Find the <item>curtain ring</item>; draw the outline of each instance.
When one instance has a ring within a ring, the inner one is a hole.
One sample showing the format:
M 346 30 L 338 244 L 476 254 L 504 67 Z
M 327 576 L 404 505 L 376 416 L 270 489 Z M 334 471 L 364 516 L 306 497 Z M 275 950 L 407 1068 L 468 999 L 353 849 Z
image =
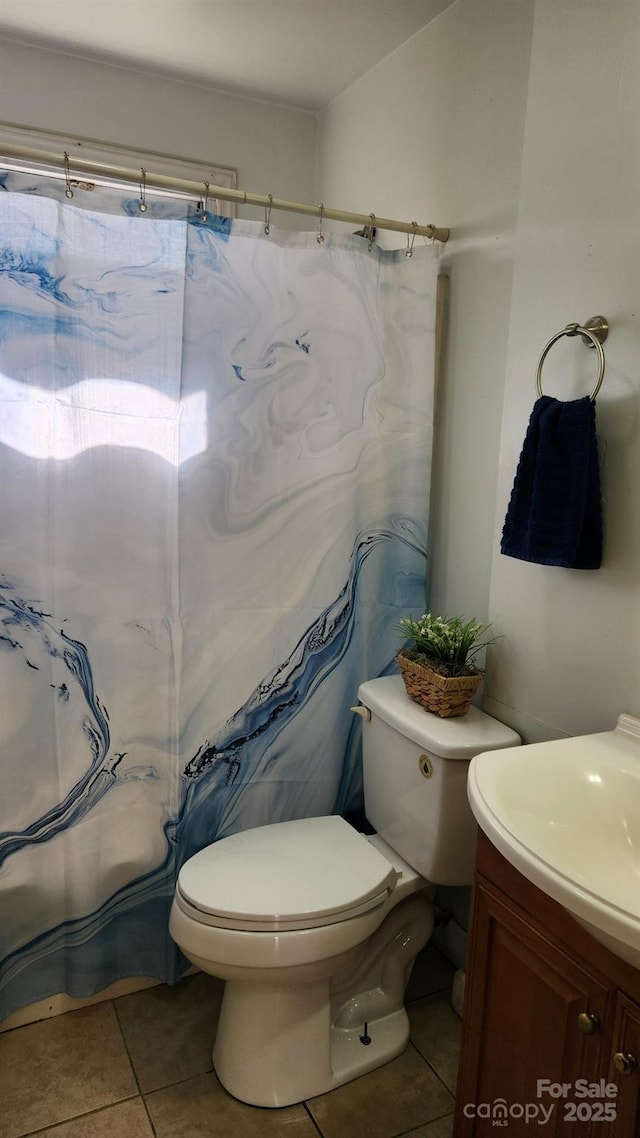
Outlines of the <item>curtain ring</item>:
M 413 255 L 413 247 L 414 245 L 417 227 L 417 222 L 413 221 L 411 223 L 413 229 L 412 233 L 407 232 L 407 246 L 405 253 L 406 258 L 411 258 Z
M 209 181 L 204 181 L 203 184 L 205 188 L 204 206 L 200 215 L 200 219 L 202 223 L 206 224 L 208 220 L 208 204 L 210 185 Z
M 370 213 L 369 217 L 371 221 L 370 232 L 370 236 L 368 246 L 368 250 L 370 253 L 372 249 L 373 239 L 375 234 L 376 226 L 376 218 L 374 213 Z
M 323 245 L 325 240 L 323 233 L 323 214 L 324 206 L 322 202 L 319 207 L 319 231 L 316 240 L 319 245 Z
M 273 196 L 269 192 L 268 197 L 269 204 L 267 209 L 265 206 L 265 217 L 264 232 L 267 237 L 270 233 L 270 225 L 272 206 Z
M 74 196 L 71 186 L 70 178 L 69 155 L 68 151 L 64 151 L 64 167 L 66 187 L 65 190 L 65 195 L 68 199 L 72 199 Z
M 140 212 L 143 213 L 147 211 L 146 194 L 146 172 L 145 168 L 141 167 L 140 195 L 139 208 Z

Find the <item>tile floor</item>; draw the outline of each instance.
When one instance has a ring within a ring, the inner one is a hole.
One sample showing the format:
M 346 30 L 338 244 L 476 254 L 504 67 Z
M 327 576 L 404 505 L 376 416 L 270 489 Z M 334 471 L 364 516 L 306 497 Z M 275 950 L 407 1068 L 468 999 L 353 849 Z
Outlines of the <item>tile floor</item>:
M 271 1138 L 284 1135 L 291 1138 L 451 1138 L 460 1022 L 448 1003 L 454 967 L 431 945 L 417 960 L 407 992 L 412 1040 L 404 1054 L 390 1064 L 332 1092 L 286 1109 L 268 1110 L 247 1106 L 228 1096 L 212 1071 L 211 1052 L 221 984 L 203 973 L 189 977 L 173 987 L 156 987 L 0 1034 L 0 1138 L 37 1135 L 43 1138 Z

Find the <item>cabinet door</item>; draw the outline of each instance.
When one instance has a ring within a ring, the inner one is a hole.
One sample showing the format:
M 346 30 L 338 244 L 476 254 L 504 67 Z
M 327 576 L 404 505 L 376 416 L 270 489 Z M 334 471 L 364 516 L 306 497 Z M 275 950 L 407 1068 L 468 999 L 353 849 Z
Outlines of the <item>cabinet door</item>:
M 601 1129 L 604 1138 L 640 1138 L 640 1006 L 621 994 L 617 997 L 608 1070 L 605 1062 L 607 1082 L 618 1086 L 616 1099 L 610 1099 L 615 1103 L 616 1121 Z
M 482 1138 L 499 1133 L 501 1127 L 509 1136 L 530 1135 L 535 1130 L 548 1138 L 555 1136 L 588 1138 L 602 1134 L 602 1122 L 597 1127 L 588 1121 L 573 1119 L 566 1105 L 573 1100 L 576 1079 L 596 1080 L 601 1069 L 602 1037 L 600 1026 L 605 1020 L 608 993 L 605 987 L 539 932 L 486 885 L 476 886 L 464 1032 L 454 1134 L 459 1138 Z

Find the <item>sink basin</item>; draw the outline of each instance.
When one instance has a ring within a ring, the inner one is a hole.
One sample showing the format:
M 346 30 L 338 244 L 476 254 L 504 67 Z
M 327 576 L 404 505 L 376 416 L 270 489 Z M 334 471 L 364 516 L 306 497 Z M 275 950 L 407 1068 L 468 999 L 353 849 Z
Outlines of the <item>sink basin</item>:
M 570 912 L 595 938 L 629 963 L 640 969 L 640 718 L 621 714 L 614 731 L 478 754 L 469 765 L 468 798 L 479 826 L 508 861 L 528 879 Z

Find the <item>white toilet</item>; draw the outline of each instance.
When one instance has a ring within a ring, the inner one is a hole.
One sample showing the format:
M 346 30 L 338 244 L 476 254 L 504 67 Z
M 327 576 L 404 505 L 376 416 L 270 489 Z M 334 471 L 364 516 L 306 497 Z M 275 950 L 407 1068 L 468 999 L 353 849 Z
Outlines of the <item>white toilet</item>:
M 219 840 L 190 858 L 180 871 L 170 918 L 170 933 L 187 958 L 206 972 L 226 980 L 213 1056 L 215 1071 L 228 1092 L 244 1102 L 265 1107 L 280 1107 L 322 1094 L 396 1057 L 405 1047 L 410 1033 L 403 995 L 415 957 L 428 940 L 434 924 L 428 884 L 466 885 L 473 877 L 476 825 L 466 799 L 467 766 L 475 753 L 517 745 L 517 733 L 473 707 L 461 718 L 440 719 L 424 711 L 407 696 L 399 675 L 365 682 L 358 691 L 362 713 L 365 814 L 377 834 L 364 837 L 338 816 L 310 818 L 260 827 Z

